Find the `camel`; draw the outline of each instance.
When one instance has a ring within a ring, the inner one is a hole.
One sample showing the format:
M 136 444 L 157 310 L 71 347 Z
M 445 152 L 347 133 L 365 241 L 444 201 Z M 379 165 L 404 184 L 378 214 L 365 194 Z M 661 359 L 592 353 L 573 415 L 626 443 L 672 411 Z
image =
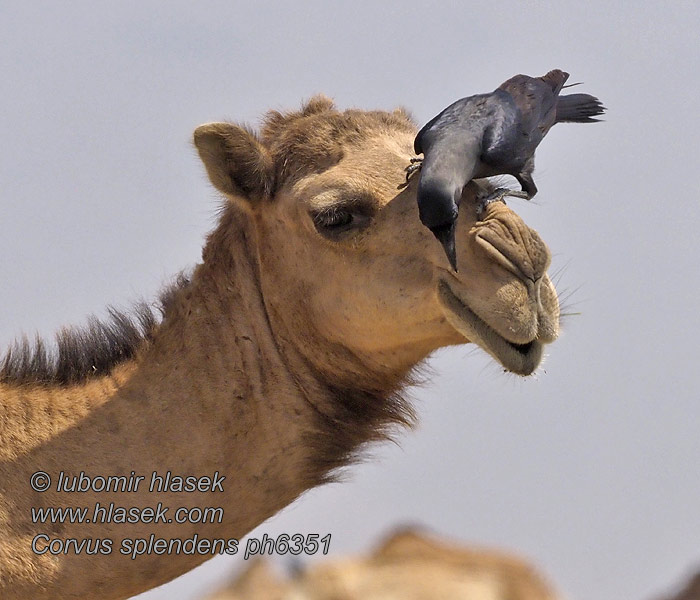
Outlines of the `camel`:
M 320 560 L 302 568 L 292 563 L 294 567 L 288 575 L 273 567 L 266 557 L 257 556 L 229 583 L 207 596 L 203 600 L 464 600 L 556 600 L 560 598 L 542 575 L 528 563 L 513 555 L 477 548 L 466 547 L 444 540 L 412 526 L 393 532 L 370 556 L 347 559 Z M 658 600 L 700 600 L 700 571 L 696 571 L 671 594 L 655 597 Z
M 225 200 L 217 224 L 204 245 L 201 264 L 163 294 L 161 320 L 146 306 L 130 317 L 114 310 L 107 322 L 90 321 L 87 327 L 60 332 L 58 353 L 50 354 L 42 343 L 18 343 L 5 355 L 0 373 L 0 597 L 4 600 L 74 598 L 122 599 L 165 583 L 217 554 L 234 552 L 236 541 L 308 489 L 332 480 L 368 443 L 382 440 L 416 419 L 405 393 L 415 379 L 416 368 L 438 347 L 474 342 L 509 371 L 526 376 L 538 368 L 545 345 L 555 340 L 560 327 L 557 294 L 546 272 L 551 256 L 541 237 L 501 202 L 479 214 L 477 197 L 488 186 L 474 183 L 465 188 L 458 226 L 459 273 L 450 270 L 440 247 L 418 220 L 415 181 L 402 188 L 417 126 L 405 111 L 340 111 L 325 97 L 314 97 L 297 112 L 269 112 L 259 133 L 232 123 L 209 123 L 196 128 L 193 141 L 210 179 Z M 131 523 L 95 511 L 95 521 L 36 522 L 36 508 L 94 507 L 139 508 Z M 175 522 L 175 510 L 182 508 L 221 508 L 205 522 Z M 154 479 L 169 474 L 183 479 L 151 490 Z M 190 554 L 182 544 L 206 540 Z M 186 490 L 185 476 L 196 489 Z
M 682 588 L 677 588 L 677 592 L 673 595 L 665 596 L 665 600 L 700 600 L 700 569 L 692 575 L 689 580 L 685 582 Z
M 464 600 L 555 600 L 559 597 L 541 575 L 527 563 L 514 556 L 495 551 L 465 547 L 443 540 L 414 528 L 408 528 L 391 534 L 370 556 L 313 563 L 290 577 L 280 577 L 264 558 L 257 558 L 232 582 L 210 596 L 205 600 Z

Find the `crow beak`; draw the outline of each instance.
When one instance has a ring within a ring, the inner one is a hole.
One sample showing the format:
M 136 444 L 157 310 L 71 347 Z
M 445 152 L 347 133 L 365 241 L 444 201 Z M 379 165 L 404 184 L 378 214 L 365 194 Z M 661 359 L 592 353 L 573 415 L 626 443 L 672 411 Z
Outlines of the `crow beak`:
M 432 232 L 441 244 L 445 252 L 449 262 L 455 272 L 458 272 L 456 258 L 455 235 L 455 221 L 447 225 L 431 228 Z

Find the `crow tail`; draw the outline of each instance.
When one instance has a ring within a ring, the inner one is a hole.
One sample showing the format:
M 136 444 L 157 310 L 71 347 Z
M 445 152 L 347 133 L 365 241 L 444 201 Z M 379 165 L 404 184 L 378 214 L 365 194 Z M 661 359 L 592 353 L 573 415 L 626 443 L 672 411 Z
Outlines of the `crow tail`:
M 606 109 L 597 98 L 587 94 L 569 94 L 571 95 L 559 96 L 557 100 L 556 117 L 556 122 L 595 122 L 601 119 L 593 118 L 604 113 Z

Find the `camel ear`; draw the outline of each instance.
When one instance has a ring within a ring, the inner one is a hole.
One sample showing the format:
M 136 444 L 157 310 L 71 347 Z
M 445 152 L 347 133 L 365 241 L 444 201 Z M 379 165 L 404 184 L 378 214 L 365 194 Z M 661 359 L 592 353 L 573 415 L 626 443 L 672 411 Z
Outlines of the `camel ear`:
M 251 201 L 270 195 L 273 188 L 274 171 L 272 157 L 253 133 L 245 128 L 229 123 L 209 123 L 198 127 L 194 133 L 194 142 L 212 183 L 220 191 L 229 196 L 242 196 Z

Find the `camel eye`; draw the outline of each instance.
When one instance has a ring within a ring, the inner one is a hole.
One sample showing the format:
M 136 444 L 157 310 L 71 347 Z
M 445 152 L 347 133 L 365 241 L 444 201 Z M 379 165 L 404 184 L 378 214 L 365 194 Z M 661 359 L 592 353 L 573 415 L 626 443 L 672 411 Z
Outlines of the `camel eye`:
M 312 214 L 314 224 L 318 232 L 327 237 L 333 238 L 351 230 L 359 228 L 367 224 L 369 220 L 369 216 L 358 211 L 340 207 L 332 207 Z

